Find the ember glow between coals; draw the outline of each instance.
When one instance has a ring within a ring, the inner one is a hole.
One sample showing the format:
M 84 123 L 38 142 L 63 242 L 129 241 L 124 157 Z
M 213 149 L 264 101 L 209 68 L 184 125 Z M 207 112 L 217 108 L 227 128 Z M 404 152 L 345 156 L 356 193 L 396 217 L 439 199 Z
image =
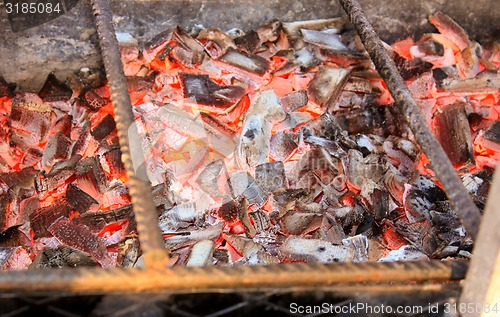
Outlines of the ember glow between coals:
M 118 35 L 136 121 L 131 133 L 132 157 L 138 176 L 150 179 L 166 246 L 172 251 L 172 265 L 265 264 L 296 261 L 317 262 L 410 260 L 469 256 L 472 245 L 416 142 L 401 118 L 389 94 L 352 30 L 340 19 L 284 23 L 272 22 L 254 31 L 231 30 L 226 33 L 212 26 L 192 37 L 177 27 L 160 34 L 140 49 L 133 37 Z M 124 168 L 122 164 L 109 92 L 101 73 L 84 68 L 76 79 L 64 85 L 51 75 L 39 93 L 14 93 L 7 83 L 1 82 L 2 127 L 0 134 L 1 261 L 3 269 L 88 266 L 142 266 Z M 469 38 L 463 29 L 440 12 L 429 18 L 440 33 L 426 34 L 416 41 L 409 39 L 387 46 L 417 101 L 478 207 L 483 208 L 500 146 L 500 124 L 498 120 L 500 48 L 498 43 L 483 47 Z

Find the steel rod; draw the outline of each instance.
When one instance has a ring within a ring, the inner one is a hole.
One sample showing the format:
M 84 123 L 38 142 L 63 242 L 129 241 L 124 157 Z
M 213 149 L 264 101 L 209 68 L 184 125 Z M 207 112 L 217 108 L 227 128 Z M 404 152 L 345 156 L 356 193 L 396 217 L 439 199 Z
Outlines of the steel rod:
M 313 288 L 340 285 L 358 285 L 362 283 L 409 283 L 434 281 L 443 282 L 462 279 L 465 275 L 468 265 L 468 261 L 440 261 L 435 260 L 416 262 L 383 262 L 314 264 L 290 263 L 265 266 L 197 267 L 182 267 L 150 269 L 145 270 L 116 268 L 107 270 L 99 269 L 55 269 L 0 272 L 0 292 L 21 293 L 52 293 L 93 294 L 157 292 L 168 292 L 172 293 L 218 291 L 238 291 L 270 289 L 275 290 L 296 287 Z
M 338 0 L 344 9 L 355 28 L 364 46 L 380 75 L 385 82 L 399 109 L 408 123 L 417 141 L 428 158 L 436 175 L 442 184 L 447 195 L 468 234 L 474 239 L 477 235 L 481 218 L 479 210 L 473 202 L 439 142 L 432 132 L 423 114 L 413 98 L 405 82 L 399 73 L 395 64 L 384 47 L 382 42 L 372 27 L 357 0 Z
M 113 105 L 122 158 L 128 179 L 128 184 L 142 250 L 145 258 L 145 265 L 150 266 L 160 266 L 165 265 L 168 259 L 168 254 L 164 246 L 153 200 L 150 182 L 137 176 L 134 170 L 131 154 L 131 140 L 129 136 L 129 132 L 137 136 L 137 129 L 129 95 L 127 81 L 123 69 L 118 43 L 112 23 L 112 17 L 107 0 L 91 0 L 100 46 L 107 78 L 111 93 L 111 100 Z M 143 155 L 142 151 L 133 155 Z M 142 148 L 139 144 L 138 148 Z

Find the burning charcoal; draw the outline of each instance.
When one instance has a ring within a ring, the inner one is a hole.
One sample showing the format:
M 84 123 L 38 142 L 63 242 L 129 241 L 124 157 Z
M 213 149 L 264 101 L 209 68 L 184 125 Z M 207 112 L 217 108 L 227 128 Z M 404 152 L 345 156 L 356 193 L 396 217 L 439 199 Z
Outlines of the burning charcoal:
M 432 207 L 433 207 L 433 203 L 419 190 L 409 190 L 406 194 L 404 199 L 405 205 L 405 210 L 407 214 L 408 219 L 412 221 L 423 221 L 426 219 L 430 219 L 430 215 L 429 213 Z
M 257 235 L 258 234 L 262 232 L 266 232 L 270 227 L 270 219 L 268 213 L 260 209 L 254 212 L 250 212 L 249 215 L 256 230 Z
M 481 171 L 477 172 L 473 174 L 467 174 L 463 176 L 462 181 L 467 189 L 476 205 L 482 210 L 484 209 L 491 184 L 493 174 L 493 170 L 489 168 L 486 168 Z
M 95 140 L 99 142 L 116 130 L 116 124 L 114 119 L 112 115 L 109 114 L 104 117 L 96 127 L 91 131 L 91 135 L 95 138 Z
M 416 221 L 408 220 L 405 216 L 400 218 L 394 221 L 396 232 L 412 245 L 425 254 L 430 255 L 434 253 L 438 247 L 440 242 L 432 226 L 432 222 L 430 220 Z
M 438 68 L 434 68 L 432 71 L 433 73 L 433 77 L 438 85 L 439 87 L 443 82 L 447 78 L 451 79 L 460 77 L 459 70 L 457 66 L 458 65 L 452 65 L 450 66 L 442 67 Z
M 225 54 L 219 58 L 219 60 L 226 63 L 244 70 L 261 76 L 268 72 L 270 68 L 270 64 L 266 59 L 259 56 L 258 55 L 248 54 L 229 48 Z
M 283 231 L 288 235 L 306 235 L 320 228 L 323 220 L 323 214 L 319 213 L 289 211 L 281 218 L 280 222 L 280 226 Z
M 380 221 L 385 218 L 386 218 L 387 214 L 389 211 L 389 191 L 376 188 L 375 188 L 371 196 L 371 209 L 373 214 L 376 221 Z
M 184 97 L 191 98 L 198 103 L 201 104 L 220 107 L 226 107 L 232 105 L 241 99 L 245 93 L 245 89 L 239 86 L 222 86 L 213 81 L 208 75 L 203 75 L 182 73 L 179 75 L 182 83 Z
M 465 104 L 454 104 L 442 108 L 435 117 L 435 128 L 437 137 L 451 162 L 457 168 L 468 163 L 475 164 L 469 125 L 465 111 Z
M 484 136 L 485 139 L 498 143 L 500 143 L 500 120 L 495 120 L 488 130 L 485 131 Z
M 309 30 L 305 29 L 301 29 L 302 34 L 304 42 L 326 49 L 333 50 L 347 51 L 349 49 L 345 45 L 341 40 L 338 29 L 328 29 L 321 31 Z
M 79 99 L 84 106 L 88 108 L 92 111 L 96 111 L 105 106 L 108 104 L 109 100 L 100 96 L 95 90 L 92 89 L 84 91 L 80 96 Z
M 229 245 L 234 248 L 237 252 L 245 257 L 249 257 L 256 253 L 260 252 L 264 252 L 265 250 L 263 246 L 255 242 L 251 238 L 234 235 L 223 233 L 222 236 L 224 240 L 226 240 Z
M 296 60 L 295 61 L 301 65 L 300 70 L 305 71 L 306 71 L 313 67 L 317 66 L 322 63 L 321 62 L 307 47 L 304 47 L 300 49 L 295 51 Z
M 329 113 L 327 112 L 322 115 L 308 123 L 304 128 L 310 131 L 308 135 L 313 135 L 321 137 L 333 141 L 337 141 L 343 145 L 348 148 L 356 148 L 358 147 L 355 141 L 348 137 L 339 125 L 334 117 Z
M 334 245 L 328 242 L 320 240 L 299 238 L 300 237 L 290 236 L 285 241 L 281 247 L 281 256 L 294 261 L 317 262 L 321 262 L 325 263 L 332 262 L 352 262 L 355 256 L 354 249 L 350 248 L 350 247 Z
M 132 267 L 136 264 L 139 257 L 141 256 L 142 252 L 141 252 L 139 239 L 136 237 L 128 237 L 122 240 L 118 246 L 118 251 L 117 264 L 122 267 Z
M 34 182 L 37 171 L 32 167 L 26 167 L 19 171 L 12 171 L 14 172 L 0 174 L 0 182 L 8 188 L 10 189 L 19 188 L 24 188 L 28 189 L 34 187 Z
M 397 68 L 403 79 L 408 80 L 419 76 L 432 69 L 433 65 L 432 63 L 426 62 L 418 58 L 416 58 L 409 60 L 403 57 L 396 53 L 394 53 L 393 58 Z
M 198 34 L 197 39 L 198 41 L 206 42 L 205 49 L 213 59 L 217 58 L 222 55 L 226 52 L 228 48 L 235 48 L 236 46 L 232 39 L 229 35 L 222 31 L 216 27 L 212 26 L 203 30 Z
M 411 51 L 413 55 L 430 56 L 443 56 L 444 54 L 444 46 L 440 43 L 431 39 L 425 39 L 425 34 L 420 41 L 413 47 L 412 47 Z M 413 54 L 414 50 L 415 51 L 419 52 L 417 54 Z
M 323 229 L 324 231 L 324 237 L 322 237 L 322 240 L 328 241 L 333 244 L 339 245 L 342 244 L 342 240 L 346 238 L 344 230 L 340 224 L 336 221 L 334 217 L 329 214 L 324 214 L 322 226 L 318 231 L 320 234 Z
M 109 166 L 110 172 L 113 178 L 119 178 L 125 175 L 125 168 L 123 163 L 121 159 L 121 154 L 122 154 L 119 148 L 118 147 L 110 150 L 103 154 L 104 159 L 105 159 L 108 166 Z
M 146 61 L 152 61 L 165 47 L 172 39 L 173 31 L 174 30 L 170 29 L 160 33 L 144 44 L 144 49 L 143 54 Z
M 368 248 L 369 242 L 367 237 L 363 235 L 356 235 L 356 236 L 345 238 L 347 239 L 342 240 L 342 245 L 354 249 L 354 253 L 355 255 L 354 260 L 355 262 L 359 262 L 368 261 Z
M 56 221 L 62 217 L 69 217 L 72 210 L 71 206 L 63 199 L 59 199 L 50 205 L 36 210 L 29 217 L 32 229 L 34 233 L 34 238 L 37 239 L 42 237 L 46 237 L 50 236 L 50 232 L 46 230 Z
M 23 168 L 36 165 L 37 163 L 41 161 L 43 153 L 39 149 L 35 148 L 30 148 L 26 151 L 25 152 L 21 162 L 21 167 Z
M 277 129 L 292 130 L 310 121 L 313 117 L 310 113 L 304 112 L 291 112 L 286 114 L 285 120 L 282 121 L 277 127 Z
M 127 205 L 125 206 L 107 211 L 89 212 L 84 213 L 75 217 L 72 221 L 76 224 L 85 226 L 94 232 L 99 232 L 108 224 L 120 222 L 126 219 L 132 220 L 134 217 L 132 210 L 132 205 Z
M 207 113 L 201 111 L 200 116 L 201 118 L 205 124 L 205 128 L 208 129 L 212 129 L 215 131 L 212 133 L 223 133 L 229 136 L 233 136 L 237 133 L 225 123 L 213 116 Z
M 30 247 L 32 244 L 30 237 L 25 234 L 21 228 L 21 226 L 13 226 L 0 233 L 0 248 L 5 247 L 16 247 L 20 246 L 25 247 Z M 0 201 L 1 203 L 1 198 Z
M 260 252 L 253 253 L 241 259 L 237 262 L 238 264 L 253 265 L 265 265 L 276 264 L 280 262 L 278 258 L 263 251 L 258 251 Z
M 30 269 L 61 268 L 90 267 L 94 267 L 99 265 L 88 253 L 66 246 L 61 246 L 54 248 L 46 247 L 39 252 L 30 266 Z
M 229 263 L 230 259 L 228 251 L 224 249 L 215 249 L 213 253 L 213 257 L 216 261 L 216 265 L 224 265 Z
M 202 240 L 204 241 L 197 242 L 192 248 L 187 262 L 185 267 L 197 267 L 210 265 L 212 263 L 215 244 L 212 240 Z
M 346 84 L 344 88 L 344 91 L 354 92 L 358 93 L 369 94 L 374 94 L 373 90 L 373 86 L 369 79 L 364 78 L 360 77 L 351 76 Z
M 250 30 L 250 31 L 243 35 L 234 39 L 234 43 L 238 46 L 238 48 L 248 53 L 253 53 L 255 52 L 257 48 L 259 48 L 261 44 L 261 40 L 258 33 L 254 30 Z
M 255 181 L 253 177 L 247 173 L 243 172 L 237 172 L 230 175 L 231 186 L 233 190 L 234 196 L 237 197 L 243 196 L 248 199 L 250 205 L 254 205 L 258 208 L 265 204 L 268 198 L 266 195 Z
M 153 199 L 155 206 L 163 206 L 164 210 L 169 209 L 173 207 L 175 202 L 175 199 L 174 194 L 168 187 L 165 183 L 162 183 L 155 186 L 154 185 L 152 189 L 153 195 Z
M 256 166 L 255 173 L 255 179 L 260 188 L 261 188 L 267 193 L 271 193 L 278 189 L 282 188 L 286 188 L 288 184 L 285 174 L 284 165 L 282 161 L 276 161 L 278 162 L 267 163 Z
M 206 228 L 175 233 L 174 235 L 168 237 L 164 240 L 165 246 L 172 250 L 176 250 L 183 247 L 194 244 L 199 241 L 216 239 L 221 235 L 224 222 L 220 222 L 216 224 Z
M 76 155 L 84 155 L 84 153 L 90 141 L 91 136 L 90 134 L 91 128 L 91 124 L 90 120 L 86 120 L 83 124 L 83 125 L 79 131 L 79 135 L 73 146 L 71 155 L 72 157 Z
M 238 213 L 238 217 L 240 220 L 245 230 L 246 236 L 250 238 L 254 238 L 256 234 L 256 232 L 255 228 L 250 221 L 250 219 L 248 213 L 248 201 L 246 198 L 242 198 L 239 203 Z
M 411 160 L 412 162 L 417 160 L 420 156 L 421 153 L 419 147 L 413 142 L 406 139 L 393 136 L 389 136 L 383 144 L 384 150 L 388 155 L 393 157 L 400 161 L 400 163 L 405 163 L 402 161 L 406 160 L 401 156 L 403 155 Z M 399 151 L 401 153 L 395 153 Z
M 194 139 L 202 139 L 206 145 L 210 145 L 211 149 L 226 156 L 234 153 L 235 143 L 232 137 L 219 133 L 213 134 L 204 127 L 203 121 L 197 119 L 178 107 L 170 104 L 165 104 L 155 113 L 162 122 L 167 125 L 167 127 L 185 137 L 190 137 Z
M 385 157 L 375 154 L 371 154 L 364 159 L 362 153 L 356 150 L 349 150 L 347 159 L 345 158 L 347 169 L 347 174 L 349 182 L 356 188 L 362 188 L 363 184 L 364 184 L 366 179 L 373 180 L 376 184 L 382 179 L 387 169 L 387 163 L 384 158 Z
M 72 121 L 73 119 L 71 115 L 66 114 L 64 115 L 58 119 L 51 129 L 51 133 L 53 134 L 60 133 L 66 135 L 70 135 L 72 130 Z
M 310 188 L 316 190 L 321 190 L 322 184 L 326 185 L 332 182 L 343 170 L 340 160 L 333 157 L 322 148 L 318 147 L 308 152 L 299 160 L 290 173 L 290 183 L 297 187 Z
M 359 224 L 364 220 L 365 216 L 365 212 L 363 208 L 358 205 L 353 206 L 355 207 L 346 206 L 334 209 L 333 212 L 335 219 L 341 226 L 346 234 L 349 234 L 356 229 Z
M 293 139 L 290 133 L 279 131 L 271 137 L 270 144 L 270 156 L 276 161 L 285 161 L 294 153 L 297 148 L 297 143 Z
M 438 30 L 442 34 L 449 38 L 453 43 L 457 45 L 460 50 L 462 50 L 468 47 L 470 41 L 468 36 L 464 29 L 459 26 L 455 21 L 445 14 L 441 12 L 437 12 L 429 17 L 430 23 L 434 25 Z
M 389 192 L 394 200 L 401 205 L 403 202 L 403 194 L 405 190 L 404 186 L 408 181 L 408 179 L 402 175 L 394 168 L 389 168 L 384 177 L 384 183 L 385 187 Z
M 83 182 L 89 182 L 93 187 L 101 192 L 105 192 L 109 185 L 109 181 L 105 174 L 97 156 L 81 159 L 76 166 L 76 172 L 77 178 Z
M 198 216 L 198 213 L 196 209 L 196 205 L 193 201 L 193 203 L 189 203 L 177 205 L 168 210 L 166 210 L 160 215 L 159 219 L 160 229 L 164 232 L 173 232 L 181 228 L 186 228 L 195 222 Z
M 238 216 L 239 206 L 237 202 L 235 200 L 231 199 L 220 207 L 217 212 L 217 216 L 225 221 L 230 224 L 234 223 L 237 220 Z
M 283 209 L 285 212 L 289 210 L 294 208 L 296 200 L 300 200 L 306 202 L 311 201 L 311 192 L 310 188 L 304 189 L 306 188 L 295 188 L 285 189 L 283 188 L 273 193 L 272 198 L 273 196 L 273 204 Z
M 497 93 L 500 89 L 500 71 L 496 70 L 484 70 L 475 77 L 473 78 L 467 78 L 445 79 L 438 83 L 439 88 L 444 91 L 458 93 Z
M 219 159 L 212 162 L 207 165 L 199 175 L 196 181 L 200 188 L 206 192 L 214 197 L 221 197 L 226 194 L 227 194 L 229 190 L 228 185 L 228 178 L 225 163 L 223 160 Z
M 70 153 L 72 141 L 69 137 L 60 133 L 57 133 L 49 138 L 42 157 L 42 166 L 45 168 L 52 166 L 55 160 L 66 160 Z
M 18 94 L 12 101 L 12 108 L 10 116 L 11 127 L 23 131 L 29 132 L 34 134 L 37 141 L 41 142 L 46 138 L 50 125 L 50 121 L 52 113 L 52 109 L 41 100 L 37 95 L 28 93 Z
M 53 73 L 50 73 L 47 78 L 43 86 L 38 94 L 43 101 L 45 102 L 64 101 L 68 101 L 71 97 L 73 93 L 71 89 L 66 85 L 58 80 Z
M 282 24 L 284 30 L 287 34 L 290 40 L 294 42 L 302 37 L 302 29 L 311 30 L 324 30 L 328 29 L 337 30 L 342 30 L 345 26 L 347 20 L 340 18 L 333 18 L 331 19 L 322 19 L 306 21 L 302 21 L 288 22 Z
M 206 56 L 204 48 L 201 44 L 184 31 L 181 27 L 177 27 L 173 35 L 175 40 L 179 45 L 175 46 L 173 50 L 174 52 L 176 48 L 181 48 L 186 54 L 187 59 L 180 60 L 184 65 L 189 66 L 197 65 L 202 63 L 205 56 Z
M 308 98 L 307 93 L 304 89 L 300 91 L 296 91 L 288 94 L 280 98 L 280 102 L 285 112 L 289 113 L 290 112 L 295 111 L 307 105 L 308 103 Z
M 100 263 L 102 267 L 107 268 L 113 266 L 114 262 L 108 253 L 103 239 L 95 235 L 83 226 L 79 226 L 66 219 L 63 218 L 52 224 L 48 229 L 49 232 L 62 243 L 68 246 L 87 253 L 91 255 L 94 259 Z
M 324 107 L 334 103 L 337 99 L 340 92 L 346 84 L 350 74 L 349 70 L 342 68 L 334 68 L 326 66 L 321 66 L 319 70 L 309 84 L 308 89 L 308 93 L 312 100 L 321 106 Z
M 20 247 L 10 247 L 6 248 L 2 247 L 0 249 L 0 270 L 24 270 L 28 268 L 32 261 L 31 260 L 28 253 L 24 248 Z
M 379 262 L 385 262 L 406 261 L 424 261 L 429 260 L 428 256 L 418 250 L 412 246 L 404 246 L 399 249 L 391 251 L 388 255 L 380 259 Z
M 340 111 L 335 114 L 335 119 L 341 129 L 346 131 L 350 134 L 356 134 L 361 133 L 365 134 L 390 135 L 400 135 L 400 131 L 397 127 L 399 123 L 398 118 L 393 115 L 394 109 L 390 106 L 374 106 L 370 105 L 360 109 L 350 109 L 346 111 Z
M 54 165 L 48 174 L 40 173 L 35 180 L 35 185 L 37 190 L 42 192 L 46 191 L 50 191 L 58 187 L 63 185 L 69 178 L 75 174 L 75 168 L 81 157 L 80 155 L 76 155 L 65 161 L 60 161 L 54 164 Z
M 276 19 L 273 19 L 273 20 L 266 24 L 256 29 L 256 31 L 259 35 L 259 37 L 264 44 L 270 42 L 274 42 L 278 40 L 282 26 L 281 22 Z
M 85 192 L 73 184 L 69 184 L 66 191 L 66 199 L 69 205 L 81 213 L 84 213 L 90 210 L 93 205 L 98 206 L 99 202 Z
M 246 168 L 252 168 L 259 164 L 266 163 L 269 159 L 272 124 L 281 121 L 285 118 L 285 114 L 273 89 L 271 89 L 254 94 L 249 108 L 245 114 L 242 130 L 237 150 L 237 158 L 240 165 Z
M 328 139 L 311 134 L 309 130 L 305 129 L 301 129 L 300 131 L 303 141 L 304 141 L 310 144 L 316 145 L 324 149 L 332 156 L 336 158 L 341 158 L 346 156 L 347 154 L 345 151 L 337 141 L 333 141 Z
M 0 78 L 0 98 L 5 97 L 14 97 L 14 93 L 15 87 L 17 85 L 7 83 L 1 75 Z

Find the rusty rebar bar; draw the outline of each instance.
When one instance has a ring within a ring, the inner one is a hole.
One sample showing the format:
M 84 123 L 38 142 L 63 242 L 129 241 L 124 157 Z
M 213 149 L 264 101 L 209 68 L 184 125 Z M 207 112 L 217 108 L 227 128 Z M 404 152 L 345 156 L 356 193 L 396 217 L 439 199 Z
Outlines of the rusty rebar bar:
M 477 235 L 481 218 L 479 210 L 473 202 L 442 147 L 432 132 L 423 114 L 413 98 L 405 82 L 399 73 L 394 62 L 384 47 L 382 42 L 372 27 L 357 0 L 338 0 L 344 9 L 355 28 L 364 46 L 380 75 L 385 82 L 399 109 L 408 123 L 416 139 L 423 151 L 427 156 L 436 175 L 442 184 L 447 195 L 468 234 L 474 239 Z
M 221 291 L 230 292 L 257 290 L 288 290 L 293 287 L 310 289 L 340 285 L 357 285 L 369 283 L 385 283 L 444 282 L 463 279 L 468 266 L 467 261 L 440 261 L 435 260 L 416 262 L 384 262 L 311 264 L 297 263 L 287 263 L 264 266 L 257 265 L 253 266 L 213 267 L 182 267 L 150 269 L 130 269 L 116 268 L 107 270 L 99 269 L 55 269 L 0 272 L 0 292 L 31 294 L 37 293 L 92 294 L 163 292 L 173 293 Z
M 113 105 L 122 158 L 128 179 L 129 190 L 137 223 L 137 228 L 145 260 L 146 266 L 160 266 L 165 265 L 168 259 L 168 254 L 164 246 L 153 200 L 150 181 L 139 178 L 135 173 L 131 155 L 129 131 L 137 135 L 137 131 L 130 131 L 130 129 L 137 129 L 129 95 L 127 81 L 123 69 L 118 43 L 112 23 L 112 17 L 107 0 L 91 0 L 102 55 L 107 78 L 111 93 L 111 100 Z M 135 153 L 135 155 L 143 155 L 143 153 Z

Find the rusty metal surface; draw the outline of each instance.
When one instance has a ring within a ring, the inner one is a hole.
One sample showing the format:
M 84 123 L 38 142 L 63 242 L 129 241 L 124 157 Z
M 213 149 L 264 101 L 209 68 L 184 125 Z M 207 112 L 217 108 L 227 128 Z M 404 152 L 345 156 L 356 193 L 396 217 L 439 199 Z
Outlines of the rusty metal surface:
M 393 262 L 309 264 L 293 263 L 264 266 L 202 267 L 186 268 L 182 267 L 149 269 L 69 269 L 32 270 L 0 273 L 0 292 L 31 294 L 42 293 L 105 294 L 116 293 L 166 292 L 177 293 L 217 291 L 240 291 L 274 289 L 288 289 L 292 287 L 300 287 L 312 289 L 329 286 L 365 283 L 397 283 L 459 280 L 463 278 L 468 266 L 468 261 L 425 261 L 423 262 Z
M 111 94 L 122 157 L 123 162 L 127 173 L 129 190 L 137 224 L 138 233 L 145 259 L 145 264 L 149 266 L 165 265 L 168 259 L 164 246 L 153 200 L 150 182 L 137 176 L 134 170 L 131 154 L 131 147 L 133 140 L 129 138 L 129 134 L 138 134 L 132 109 L 126 78 L 124 73 L 118 44 L 112 23 L 112 19 L 107 0 L 91 0 L 103 59 Z M 142 151 L 138 151 L 133 155 L 143 155 Z M 140 144 L 135 146 L 142 148 Z
M 413 98 L 406 84 L 398 71 L 394 62 L 384 47 L 382 42 L 372 27 L 357 0 L 339 0 L 360 37 L 377 70 L 386 83 L 389 90 L 410 127 L 417 141 L 428 158 L 435 173 L 442 184 L 448 197 L 469 235 L 474 239 L 478 232 L 481 218 L 479 210 L 473 202 L 440 144 L 427 123 L 423 114 Z

